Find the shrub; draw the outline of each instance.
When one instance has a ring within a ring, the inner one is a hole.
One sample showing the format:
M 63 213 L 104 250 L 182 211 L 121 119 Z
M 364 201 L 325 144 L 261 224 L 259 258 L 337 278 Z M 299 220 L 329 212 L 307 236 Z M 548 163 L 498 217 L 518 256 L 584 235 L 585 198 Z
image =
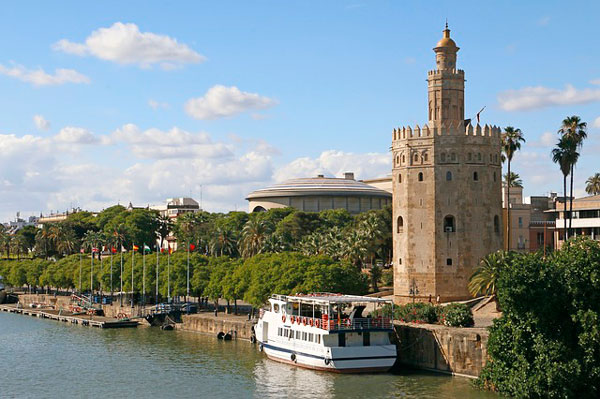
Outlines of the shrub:
M 436 323 L 437 319 L 436 311 L 434 306 L 428 303 L 409 303 L 409 304 L 397 306 L 395 310 L 395 319 L 406 322 L 427 323 L 431 324 Z
M 467 305 L 458 303 L 453 303 L 446 306 L 438 306 L 436 309 L 438 320 L 440 324 L 453 327 L 470 327 L 474 325 L 474 322 L 471 310 Z

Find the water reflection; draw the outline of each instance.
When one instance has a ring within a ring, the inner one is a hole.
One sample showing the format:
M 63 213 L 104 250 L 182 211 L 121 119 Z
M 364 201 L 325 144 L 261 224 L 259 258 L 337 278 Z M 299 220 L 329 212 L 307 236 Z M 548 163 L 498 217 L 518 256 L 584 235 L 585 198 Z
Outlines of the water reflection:
M 10 314 L 0 313 L 0 364 L 4 365 L 0 380 L 0 398 L 56 397 L 69 398 L 112 396 L 121 397 L 149 397 L 258 398 L 361 398 L 496 398 L 498 396 L 473 389 L 469 380 L 432 374 L 417 373 L 352 375 L 342 375 L 303 369 L 269 360 L 252 345 L 244 341 L 222 342 L 211 336 L 177 331 L 166 332 L 153 328 L 114 330 L 101 330 Z

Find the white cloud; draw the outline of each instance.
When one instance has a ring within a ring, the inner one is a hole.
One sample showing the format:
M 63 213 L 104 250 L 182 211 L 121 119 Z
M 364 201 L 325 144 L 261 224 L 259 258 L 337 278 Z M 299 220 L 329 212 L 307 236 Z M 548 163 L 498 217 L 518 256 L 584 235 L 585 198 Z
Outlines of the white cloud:
M 82 144 L 82 145 L 98 143 L 100 141 L 93 133 L 88 130 L 84 128 L 68 126 L 60 130 L 60 132 L 52 138 L 58 143 L 69 144 Z
M 134 155 L 140 158 L 147 159 L 186 158 L 204 157 L 209 158 L 219 158 L 233 156 L 233 147 L 221 142 L 213 142 L 209 135 L 203 132 L 193 133 L 175 127 L 167 131 L 163 131 L 153 128 L 143 131 L 133 124 L 128 124 L 114 131 L 111 136 L 112 142 L 116 144 L 120 143 L 124 143 L 128 145 Z
M 235 86 L 227 87 L 220 85 L 215 85 L 207 91 L 203 97 L 193 98 L 187 101 L 185 105 L 186 112 L 191 116 L 197 119 L 214 119 L 231 116 L 247 111 L 268 108 L 275 105 L 277 102 L 271 98 L 265 97 L 255 93 L 244 92 L 240 90 Z
M 542 134 L 538 140 L 527 141 L 529 142 L 527 143 L 528 147 L 531 147 L 542 148 L 551 147 L 555 145 L 558 140 L 558 138 L 557 134 L 553 134 L 553 133 L 548 131 L 543 133 Z
M 148 104 L 152 109 L 156 110 L 160 108 L 162 109 L 166 109 L 169 108 L 169 104 L 166 102 L 161 102 L 151 99 L 148 100 Z
M 42 130 L 45 131 L 50 129 L 50 122 L 46 120 L 43 116 L 38 114 L 39 115 L 34 115 L 33 120 L 35 125 L 38 130 Z
M 539 26 L 546 26 L 550 23 L 551 19 L 551 17 L 549 16 L 542 16 L 537 22 Z
M 10 68 L 0 63 L 0 74 L 15 78 L 25 82 L 33 84 L 35 86 L 40 86 L 61 85 L 67 83 L 90 83 L 90 79 L 86 76 L 72 69 L 56 69 L 54 74 L 46 73 L 42 68 L 34 69 L 28 69 L 21 65 L 13 64 Z
M 581 104 L 600 101 L 600 89 L 592 88 L 577 89 L 571 85 L 566 85 L 564 90 L 549 88 L 541 86 L 533 87 L 527 87 L 516 90 L 509 90 L 499 93 L 498 97 L 498 101 L 501 108 L 506 111 L 520 111 L 536 109 L 552 106 L 563 105 Z
M 156 64 L 160 65 L 163 69 L 172 69 L 190 63 L 199 63 L 204 61 L 205 57 L 193 50 L 185 44 L 180 43 L 175 39 L 168 36 L 149 32 L 141 32 L 136 24 L 117 22 L 107 28 L 100 28 L 94 31 L 86 38 L 85 43 L 75 43 L 63 38 L 52 46 L 54 50 L 81 56 L 91 55 L 101 59 L 122 64 L 135 64 L 141 67 L 149 67 Z
M 392 161 L 390 153 L 367 153 L 357 154 L 334 150 L 329 150 L 321 153 L 319 158 L 301 157 L 278 169 L 274 176 L 275 180 L 279 182 L 290 178 L 313 177 L 319 174 L 341 177 L 344 172 L 354 172 L 356 179 L 365 179 L 385 176 L 391 173 Z
M 592 125 L 595 128 L 600 128 L 600 117 L 597 117 L 594 121 Z
M 591 82 L 588 83 L 595 85 L 600 85 L 600 77 L 599 79 L 594 79 L 589 81 Z

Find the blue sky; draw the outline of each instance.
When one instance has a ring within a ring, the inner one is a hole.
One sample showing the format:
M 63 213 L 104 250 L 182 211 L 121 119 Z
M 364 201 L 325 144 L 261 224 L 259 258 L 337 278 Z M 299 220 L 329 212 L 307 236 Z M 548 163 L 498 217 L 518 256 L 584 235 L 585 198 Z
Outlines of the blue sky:
M 334 177 L 353 170 L 359 179 L 386 175 L 392 166 L 388 150 L 393 127 L 426 123 L 426 72 L 434 67 L 433 45 L 439 40 L 446 17 L 460 50 L 458 64 L 466 73 L 466 115 L 473 116 L 483 105 L 482 123 L 520 127 L 528 141 L 514 161 L 514 169 L 523 177 L 526 196 L 562 190 L 561 174 L 548 157 L 562 119 L 575 113 L 589 123 L 589 136 L 575 175 L 577 193 L 582 196 L 585 179 L 600 170 L 598 159 L 600 148 L 600 54 L 596 50 L 598 2 L 519 1 L 436 2 L 280 1 L 236 2 L 60 2 L 5 2 L 0 20 L 0 108 L 0 220 L 8 220 L 17 210 L 26 215 L 78 206 L 96 211 L 115 203 L 156 204 L 171 196 L 202 195 L 204 208 L 213 212 L 247 208 L 244 197 L 249 191 L 282 179 L 324 173 Z

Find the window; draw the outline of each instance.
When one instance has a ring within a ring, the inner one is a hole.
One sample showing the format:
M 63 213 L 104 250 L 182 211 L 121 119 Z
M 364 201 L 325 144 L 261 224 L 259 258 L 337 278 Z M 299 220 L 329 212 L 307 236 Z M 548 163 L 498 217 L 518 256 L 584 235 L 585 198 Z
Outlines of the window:
M 523 226 L 523 221 L 522 217 L 518 217 L 518 224 L 519 228 L 522 228 Z
M 398 156 L 396 156 L 396 164 L 399 165 L 400 163 L 400 157 Z
M 473 179 L 474 181 L 478 181 L 479 180 L 478 177 L 478 172 L 474 172 L 473 175 Z
M 497 180 L 497 175 L 495 171 L 493 174 L 493 181 L 496 182 Z
M 279 313 L 279 303 L 278 305 L 277 303 L 273 305 L 273 310 L 275 313 Z
M 489 162 L 492 163 L 493 162 L 493 158 L 492 154 L 489 154 Z
M 472 159 L 472 153 L 468 153 L 468 161 L 471 161 Z
M 306 341 L 307 339 L 307 332 L 303 332 L 302 335 L 302 340 Z
M 453 262 L 452 263 L 452 258 L 447 258 L 446 263 L 447 266 L 452 266 Z
M 451 159 L 452 161 L 456 161 L 456 154 L 454 153 L 451 154 Z
M 499 233 L 500 231 L 499 220 L 499 216 L 495 214 L 493 222 L 494 224 L 494 231 L 495 233 Z
M 539 246 L 543 246 L 544 244 L 544 233 L 540 232 L 538 232 L 537 235 L 537 245 Z
M 426 152 L 423 157 L 425 162 L 429 161 L 428 160 L 428 155 Z
M 447 171 L 446 176 L 446 181 L 451 181 L 452 179 L 452 173 L 449 171 Z
M 398 260 L 398 264 L 401 265 L 402 263 L 402 258 L 399 258 Z
M 363 332 L 363 346 L 370 346 L 370 332 Z
M 298 330 L 296 330 L 295 333 L 295 339 L 299 340 L 301 336 L 301 332 Z
M 452 216 L 449 215 L 444 218 L 444 232 L 455 232 L 455 220 L 453 216 Z
M 282 336 L 282 329 L 280 326 L 278 329 L 278 336 Z
M 400 173 L 398 176 L 398 183 L 402 183 L 402 176 Z
M 482 154 L 480 153 L 478 153 L 478 161 L 482 161 Z
M 403 231 L 403 220 L 402 216 L 399 216 L 397 219 L 397 233 L 402 233 Z
M 421 172 L 419 172 L 418 177 L 418 181 L 422 182 L 423 180 L 423 173 Z
M 447 154 L 443 153 L 441 155 L 441 160 L 442 162 L 446 162 L 446 155 Z
M 402 163 L 406 162 L 405 161 L 405 157 L 406 156 L 402 155 Z
M 321 336 L 320 334 L 316 334 L 316 343 L 319 344 L 321 343 Z
M 415 154 L 414 157 L 414 162 L 417 163 L 418 161 L 418 154 Z
M 311 342 L 315 341 L 314 340 L 314 335 L 313 333 L 309 333 L 309 339 L 307 339 Z

